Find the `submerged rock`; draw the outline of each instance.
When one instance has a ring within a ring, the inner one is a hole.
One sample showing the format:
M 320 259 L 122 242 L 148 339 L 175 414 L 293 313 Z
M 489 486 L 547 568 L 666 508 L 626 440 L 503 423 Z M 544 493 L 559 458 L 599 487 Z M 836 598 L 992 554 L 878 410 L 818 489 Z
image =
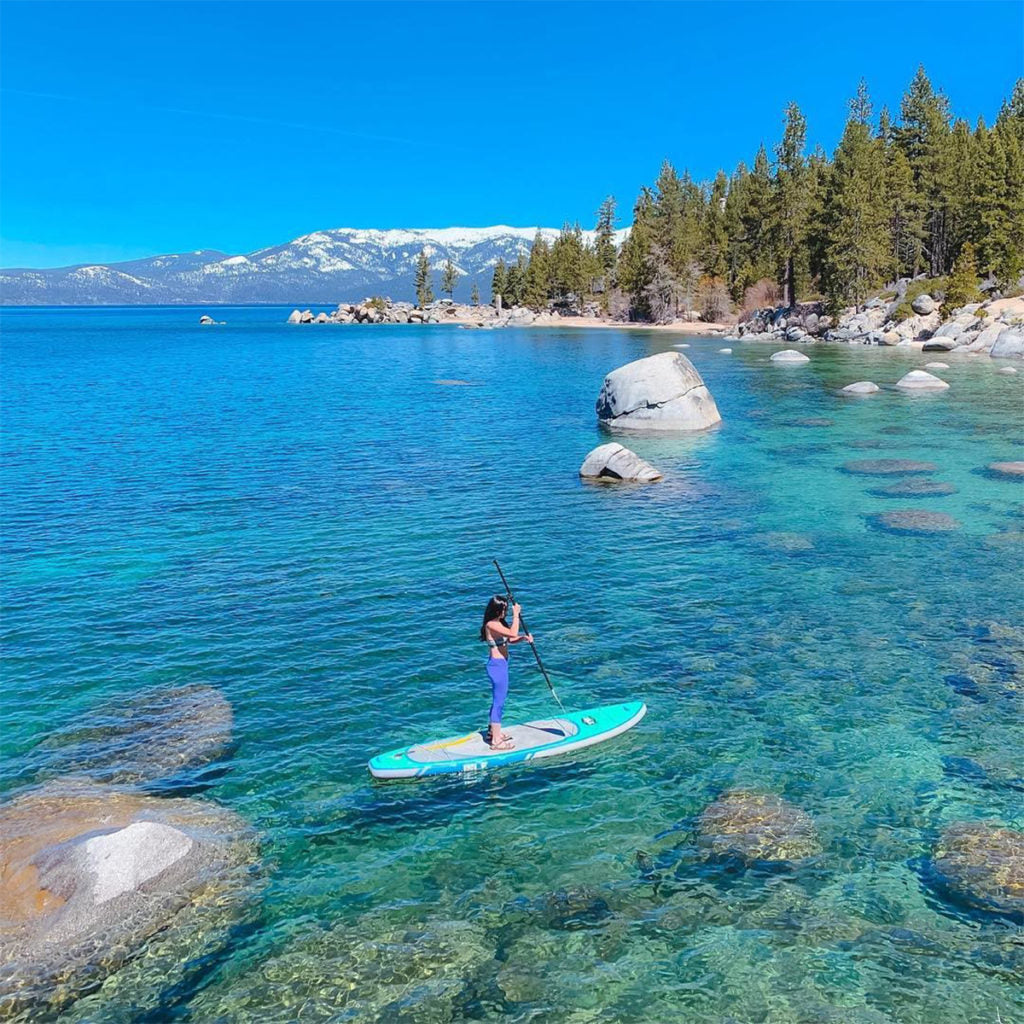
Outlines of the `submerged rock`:
M 721 348 L 719 351 L 720 354 L 732 354 L 733 350 L 734 349 L 726 347 L 727 348 Z
M 813 550 L 815 545 L 811 539 L 800 533 L 785 531 L 766 531 L 766 532 L 754 534 L 751 539 L 756 544 L 769 550 L 790 553 L 795 553 Z
M 945 370 L 950 368 L 948 364 L 941 362 L 930 362 L 924 365 L 926 370 Z
M 771 362 L 784 365 L 795 365 L 807 363 L 810 361 L 808 356 L 796 350 L 784 350 L 772 354 L 770 357 Z
M 957 492 L 957 488 L 949 482 L 917 478 L 909 478 L 885 486 L 871 489 L 869 493 L 874 496 L 890 498 L 905 497 L 931 497 L 951 495 Z
M 860 381 L 847 385 L 841 389 L 841 393 L 849 395 L 864 395 L 876 393 L 880 390 L 876 383 L 869 381 Z
M 292 935 L 278 952 L 251 959 L 245 970 L 233 970 L 230 979 L 206 987 L 189 1002 L 192 1019 L 230 1024 L 291 1024 L 296 1021 L 331 1021 L 446 1022 L 464 1019 L 458 1006 L 476 971 L 495 957 L 482 926 L 465 920 L 422 919 L 402 924 L 367 916 L 352 924 L 326 928 L 309 926 Z
M 655 482 L 663 479 L 663 474 L 632 451 L 616 443 L 608 443 L 593 449 L 586 457 L 579 471 L 581 478 L 607 481 L 630 482 Z
M 51 782 L 0 806 L 0 904 L 5 909 L 0 924 L 0 1016 L 58 1011 L 90 989 L 174 926 L 178 913 L 204 906 L 221 909 L 240 906 L 250 897 L 257 847 L 254 833 L 240 817 L 224 808 L 198 800 L 163 799 L 75 779 L 71 783 Z M 197 936 L 197 949 L 206 939 Z
M 804 811 L 774 794 L 737 790 L 728 792 L 706 808 L 698 819 L 697 827 L 699 844 L 717 857 L 736 856 L 749 863 L 757 861 L 799 861 L 820 853 L 822 847 L 811 817 Z
M 988 465 L 987 469 L 988 473 L 994 476 L 1006 479 L 1020 479 L 1024 478 L 1024 461 L 1006 461 L 1002 462 L 995 462 Z
M 1016 368 L 1009 366 L 1001 367 L 997 372 L 1003 375 L 1014 375 L 1018 372 Z
M 596 403 L 596 411 L 602 426 L 614 430 L 646 430 L 684 432 L 704 429 L 722 421 L 717 406 L 700 375 L 689 360 L 679 352 L 664 352 L 632 362 L 618 368 L 607 375 Z
M 935 376 L 923 370 L 915 370 L 909 372 L 897 382 L 896 387 L 906 390 L 943 390 L 949 388 L 949 384 Z
M 902 459 L 886 459 L 869 459 L 855 460 L 845 463 L 842 468 L 844 472 L 857 475 L 901 475 L 924 474 L 935 472 L 938 468 L 936 464 L 928 462 Z
M 873 525 L 888 532 L 913 535 L 942 533 L 959 529 L 961 525 L 956 519 L 944 513 L 918 509 L 910 509 L 879 513 L 868 518 Z
M 960 822 L 949 826 L 942 834 L 933 851 L 929 866 L 933 881 L 956 898 L 976 908 L 1009 915 L 1024 924 L 1024 833 L 987 822 Z
M 122 783 L 152 782 L 175 779 L 223 756 L 230 746 L 233 724 L 232 708 L 220 690 L 206 685 L 188 685 L 122 696 L 78 717 L 74 723 L 51 735 L 32 751 L 28 761 L 44 774 L 81 772 L 98 781 Z

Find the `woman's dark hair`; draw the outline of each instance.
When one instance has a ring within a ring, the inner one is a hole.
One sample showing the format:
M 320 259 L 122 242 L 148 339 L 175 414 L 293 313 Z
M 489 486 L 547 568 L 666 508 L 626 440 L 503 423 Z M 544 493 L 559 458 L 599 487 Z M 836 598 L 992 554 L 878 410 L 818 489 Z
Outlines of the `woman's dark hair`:
M 480 630 L 480 640 L 487 640 L 485 630 L 487 623 L 495 619 L 500 620 L 504 625 L 508 625 L 505 617 L 507 612 L 508 600 L 506 596 L 498 594 L 492 597 L 487 604 L 483 619 L 483 623 Z

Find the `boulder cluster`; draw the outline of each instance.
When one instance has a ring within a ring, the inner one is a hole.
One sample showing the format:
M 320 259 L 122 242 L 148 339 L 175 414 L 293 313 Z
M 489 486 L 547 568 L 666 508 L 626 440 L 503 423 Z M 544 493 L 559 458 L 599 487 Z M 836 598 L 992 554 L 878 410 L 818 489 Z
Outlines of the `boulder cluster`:
M 441 299 L 419 308 L 410 302 L 394 302 L 390 298 L 365 298 L 361 303 L 341 303 L 332 312 L 293 309 L 287 320 L 288 324 L 424 324 L 453 323 L 465 328 L 491 329 L 555 324 L 563 318 L 555 311 L 538 312 L 524 307 L 516 306 L 500 311 L 489 305 L 484 306 L 464 305 L 449 299 Z
M 826 315 L 822 303 L 805 303 L 786 308 L 767 308 L 754 311 L 736 329 L 736 336 L 746 341 L 776 343 L 808 343 L 819 339 L 831 342 L 905 347 L 921 342 L 925 351 L 960 351 L 988 354 L 995 358 L 1024 358 L 1024 325 L 1020 309 L 1013 304 L 994 307 L 992 301 L 972 303 L 954 309 L 944 316 L 937 299 L 926 293 L 917 295 L 910 304 L 911 315 L 901 318 L 910 280 L 902 279 L 894 284 L 895 297 L 888 301 L 880 297 L 872 298 L 860 309 L 849 309 L 836 318 Z

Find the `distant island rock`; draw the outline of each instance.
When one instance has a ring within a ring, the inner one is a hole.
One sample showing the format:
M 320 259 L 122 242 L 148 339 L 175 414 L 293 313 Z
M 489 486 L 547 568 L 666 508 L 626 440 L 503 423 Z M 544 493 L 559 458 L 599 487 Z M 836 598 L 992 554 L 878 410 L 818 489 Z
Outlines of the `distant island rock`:
M 701 376 L 690 361 L 679 352 L 664 352 L 625 364 L 606 376 L 596 403 L 596 412 L 601 425 L 609 430 L 686 432 L 705 429 L 721 422 L 721 415 Z

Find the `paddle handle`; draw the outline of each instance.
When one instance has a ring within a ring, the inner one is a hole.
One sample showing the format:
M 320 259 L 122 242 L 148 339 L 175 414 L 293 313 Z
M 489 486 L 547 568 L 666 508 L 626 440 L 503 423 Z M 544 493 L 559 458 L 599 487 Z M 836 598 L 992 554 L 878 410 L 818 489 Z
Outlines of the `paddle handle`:
M 556 692 L 534 642 L 530 641 L 530 646 L 534 654 L 538 667 L 541 672 L 554 699 L 563 713 L 565 713 L 565 709 Z M 493 559 L 493 563 L 499 575 L 506 590 L 510 603 L 515 604 L 515 598 L 508 582 L 497 560 Z M 520 615 L 520 624 L 524 633 L 530 634 L 524 618 Z

